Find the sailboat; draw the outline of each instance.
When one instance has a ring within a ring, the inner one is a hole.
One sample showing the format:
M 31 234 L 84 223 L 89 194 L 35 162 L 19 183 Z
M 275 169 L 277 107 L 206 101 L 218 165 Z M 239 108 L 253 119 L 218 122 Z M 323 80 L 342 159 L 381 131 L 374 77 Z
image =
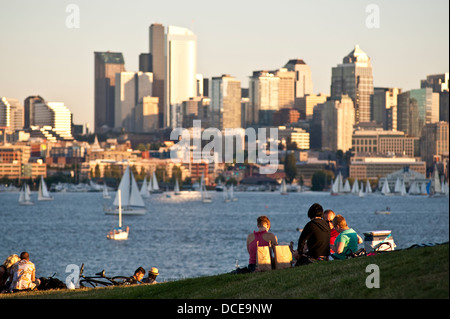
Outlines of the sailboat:
M 112 197 L 109 194 L 108 189 L 106 183 L 104 183 L 103 186 L 103 198 L 108 199 Z
M 406 196 L 407 194 L 404 180 L 403 179 L 400 190 L 400 195 L 402 196 Z
M 435 168 L 433 173 L 433 177 L 431 183 L 431 188 L 429 194 L 430 197 L 440 197 L 445 195 L 445 190 L 442 189 L 441 183 L 439 179 L 439 173 L 436 167 Z
M 411 184 L 409 189 L 408 192 L 409 195 L 419 195 L 421 194 L 420 189 L 416 181 L 412 181 L 414 182 Z
M 175 195 L 179 195 L 181 194 L 179 184 L 177 178 L 176 180 L 174 189 L 174 193 Z
M 386 196 L 391 195 L 390 189 L 388 183 L 387 178 L 385 178 L 382 188 L 381 193 Z
M 238 197 L 237 199 L 234 195 L 234 188 L 232 183 L 230 186 L 230 188 L 228 192 L 229 197 L 231 201 L 238 201 Z
M 355 179 L 354 184 L 353 182 L 351 193 L 354 194 L 359 194 L 359 186 L 358 181 L 359 180 Z
M 372 192 L 372 190 L 369 180 L 366 180 L 366 189 L 365 193 L 367 194 L 371 194 Z
M 150 192 L 155 193 L 162 193 L 162 190 L 160 190 L 156 176 L 155 172 L 153 172 L 152 177 L 152 191 Z
M 230 202 L 231 200 L 229 196 L 229 191 L 227 187 L 225 186 L 223 189 L 223 194 L 224 202 Z
M 53 200 L 53 196 L 52 198 L 49 193 L 45 182 L 42 175 L 41 174 L 41 179 L 38 192 L 38 200 L 40 201 L 49 200 Z
M 206 189 L 206 187 L 204 179 L 204 175 L 202 173 L 201 180 L 201 184 L 200 188 L 201 194 L 201 198 L 203 203 L 210 203 L 212 202 L 212 198 L 211 197 Z
M 107 234 L 107 239 L 116 240 L 128 240 L 129 228 L 128 225 L 124 231 L 122 228 L 122 215 L 121 194 L 121 190 L 119 189 L 117 193 L 119 204 L 118 208 L 119 210 L 119 227 L 112 230 Z
M 25 206 L 29 206 L 34 205 L 34 202 L 31 201 L 30 192 L 30 190 L 28 184 L 24 183 L 20 192 L 19 199 L 18 201 L 20 205 Z
M 120 190 L 122 195 L 123 200 L 121 204 L 121 214 L 128 215 L 144 215 L 147 211 L 145 204 L 141 196 L 134 176 L 130 170 L 128 165 L 122 177 L 118 190 Z M 105 214 L 110 214 L 117 215 L 119 212 L 119 199 L 120 197 L 118 191 L 117 193 L 113 204 L 114 208 L 105 208 Z
M 351 191 L 349 180 L 347 179 L 344 185 L 343 192 L 346 193 L 350 193 Z
M 397 177 L 396 182 L 394 188 L 394 193 L 400 193 L 402 188 L 402 184 L 400 180 L 401 179 Z
M 363 183 L 361 182 L 358 195 L 360 197 L 364 197 L 365 193 L 364 195 L 364 190 Z
M 148 189 L 147 182 L 147 178 L 145 177 L 141 187 L 140 193 L 143 198 L 148 198 L 150 195 L 150 193 Z
M 280 187 L 280 194 L 282 195 L 286 195 L 288 194 L 287 189 L 287 187 L 285 179 L 283 179 L 281 184 Z

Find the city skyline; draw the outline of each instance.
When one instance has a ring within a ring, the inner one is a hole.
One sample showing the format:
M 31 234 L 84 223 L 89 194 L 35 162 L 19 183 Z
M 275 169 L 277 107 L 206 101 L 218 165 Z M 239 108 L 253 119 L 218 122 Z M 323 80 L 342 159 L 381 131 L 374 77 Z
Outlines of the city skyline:
M 253 71 L 279 69 L 292 59 L 302 59 L 310 66 L 315 93 L 330 94 L 331 70 L 358 44 L 371 60 L 375 87 L 400 87 L 403 91 L 420 88 L 420 83 L 427 75 L 448 72 L 449 41 L 448 36 L 448 1 L 435 0 L 431 2 L 399 1 L 392 3 L 385 1 L 324 1 L 316 2 L 288 1 L 275 5 L 265 1 L 229 2 L 230 6 L 223 6 L 219 3 L 199 1 L 162 3 L 154 1 L 134 1 L 132 5 L 123 1 L 72 2 L 79 11 L 79 24 L 70 25 L 68 20 L 75 11 L 70 10 L 69 3 L 50 1 L 1 3 L 0 10 L 5 13 L 0 23 L 0 36 L 3 46 L 0 68 L 0 96 L 18 100 L 23 105 L 27 96 L 40 95 L 48 102 L 63 102 L 74 115 L 74 124 L 89 123 L 91 133 L 94 128 L 94 51 L 123 52 L 126 72 L 139 72 L 139 55 L 148 51 L 148 31 L 151 23 L 160 23 L 166 26 L 178 26 L 192 30 L 197 37 L 197 72 L 207 78 L 229 74 L 241 81 L 241 87 L 246 88 Z M 380 25 L 371 25 L 369 19 L 377 12 Z

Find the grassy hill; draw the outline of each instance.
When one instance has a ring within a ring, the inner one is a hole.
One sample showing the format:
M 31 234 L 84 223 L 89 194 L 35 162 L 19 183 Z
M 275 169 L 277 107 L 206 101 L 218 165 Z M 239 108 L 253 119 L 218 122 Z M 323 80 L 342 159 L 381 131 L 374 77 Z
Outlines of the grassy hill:
M 0 295 L 0 299 L 9 298 L 56 299 L 239 299 L 309 299 L 313 298 L 340 299 L 440 299 L 449 299 L 449 243 L 430 247 L 422 247 L 383 253 L 373 256 L 355 258 L 342 261 L 320 262 L 311 265 L 261 273 L 241 274 L 226 274 L 188 279 L 153 285 L 145 285 L 126 287 L 49 291 Z M 375 273 L 366 268 L 370 265 L 377 265 L 379 270 L 379 288 L 368 288 L 365 281 L 374 282 L 371 278 Z

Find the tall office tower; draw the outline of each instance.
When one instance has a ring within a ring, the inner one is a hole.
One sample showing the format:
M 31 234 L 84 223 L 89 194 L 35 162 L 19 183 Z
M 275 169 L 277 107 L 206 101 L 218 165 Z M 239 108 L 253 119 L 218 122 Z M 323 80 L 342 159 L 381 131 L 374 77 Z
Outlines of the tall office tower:
M 166 70 L 165 93 L 164 127 L 169 127 L 173 128 L 181 125 L 182 118 L 181 113 L 182 102 L 190 99 L 189 98 L 197 96 L 197 36 L 191 31 L 185 28 L 173 26 L 168 26 L 166 36 Z
M 401 94 L 401 89 L 397 88 L 386 88 L 376 87 L 371 97 L 371 121 L 375 121 L 376 123 L 381 124 L 384 130 L 397 130 L 397 97 L 400 92 Z
M 249 79 L 249 88 L 250 110 L 249 119 L 250 123 L 257 125 L 271 125 L 273 113 L 279 110 L 279 85 L 280 79 L 273 74 L 267 71 L 254 71 L 252 76 Z
M 449 122 L 449 73 L 447 72 L 442 74 L 428 75 L 426 79 L 421 81 L 421 88 L 425 88 L 428 87 L 432 88 L 433 92 L 439 93 L 439 121 L 445 121 Z
M 283 68 L 287 68 L 287 70 L 295 72 L 295 98 L 299 98 L 303 97 L 308 94 L 313 94 L 313 85 L 311 71 L 309 66 L 301 59 L 290 59 Z
M 116 73 L 115 80 L 116 85 L 115 94 L 115 115 L 114 128 L 123 128 L 129 132 L 136 132 L 139 128 L 136 123 L 141 122 L 143 109 L 143 97 L 152 96 L 152 92 L 153 74 L 149 72 L 122 72 Z
M 152 72 L 152 55 L 149 53 L 143 53 L 139 55 L 139 71 L 144 72 Z
M 286 68 L 281 68 L 272 72 L 275 76 L 279 78 L 279 109 L 284 108 L 293 108 L 295 101 L 295 71 L 290 71 Z
M 50 126 L 54 132 L 55 132 L 63 139 L 72 139 L 72 115 L 69 109 L 61 102 L 49 102 L 45 103 L 34 103 L 34 124 L 42 129 L 45 126 Z
M 228 128 L 241 128 L 242 125 L 241 120 L 241 85 L 240 81 L 229 75 L 223 75 L 219 77 L 213 77 L 211 83 L 211 100 L 210 104 L 212 112 L 218 115 L 217 124 L 215 127 L 221 130 Z
M 398 95 L 397 108 L 397 130 L 402 131 L 409 135 L 409 136 L 420 137 L 423 128 L 425 124 L 439 122 L 439 93 L 434 93 L 431 88 L 424 88 L 422 89 L 416 89 L 404 92 Z
M 24 104 L 24 128 L 26 129 L 30 128 L 30 126 L 34 125 L 34 104 L 37 103 L 45 103 L 44 99 L 40 96 L 30 96 L 25 99 Z
M 331 98 L 338 98 L 343 94 L 348 94 L 353 101 L 355 108 L 355 123 L 364 122 L 369 122 L 371 118 L 370 111 L 370 98 L 373 93 L 373 77 L 371 63 L 370 59 L 365 52 L 363 52 L 357 44 L 353 50 L 344 58 L 342 64 L 332 68 L 331 95 Z
M 94 115 L 95 127 L 95 132 L 99 132 L 104 128 L 114 128 L 114 111 L 115 89 L 115 73 L 125 72 L 124 59 L 122 53 L 111 52 L 94 52 L 95 58 L 95 111 Z
M 17 99 L 2 97 L 0 100 L 0 127 L 5 127 L 11 130 L 19 130 L 23 129 L 24 125 L 24 109 Z
M 146 72 L 153 72 L 153 96 L 158 98 L 158 124 L 159 128 L 165 127 L 164 123 L 165 113 L 165 91 L 166 69 L 166 60 L 165 35 L 164 26 L 161 24 L 152 24 L 149 28 L 149 43 L 150 63 L 151 67 Z
M 334 151 L 341 150 L 344 152 L 352 148 L 352 139 L 354 120 L 354 115 L 355 111 L 352 99 L 347 95 L 343 95 L 338 99 L 333 99 L 324 103 L 321 112 L 322 148 Z
M 427 167 L 431 169 L 434 166 L 435 162 L 443 162 L 447 158 L 448 160 L 449 148 L 449 123 L 444 121 L 439 122 L 426 124 L 423 128 L 422 133 L 420 140 L 420 148 L 421 158 L 427 163 Z

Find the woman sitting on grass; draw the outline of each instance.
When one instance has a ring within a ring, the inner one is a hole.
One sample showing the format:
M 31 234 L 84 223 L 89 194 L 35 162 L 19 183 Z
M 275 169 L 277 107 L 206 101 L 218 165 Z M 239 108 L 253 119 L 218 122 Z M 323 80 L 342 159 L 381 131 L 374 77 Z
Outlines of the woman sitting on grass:
M 351 228 L 349 228 L 344 217 L 341 215 L 337 215 L 333 220 L 333 224 L 335 228 L 339 233 L 333 245 L 331 245 L 331 249 L 335 252 L 332 256 L 333 258 L 342 260 L 347 258 L 347 253 L 355 253 L 358 249 L 358 244 L 361 244 L 363 241 L 361 237 Z
M 269 232 L 270 226 L 270 219 L 266 216 L 259 216 L 257 219 L 257 223 L 258 231 L 254 231 L 254 232 L 248 235 L 247 242 L 247 248 L 249 255 L 249 261 L 248 270 L 251 272 L 255 271 L 256 267 L 256 260 L 257 246 L 264 246 L 277 245 L 277 237 L 273 233 Z

